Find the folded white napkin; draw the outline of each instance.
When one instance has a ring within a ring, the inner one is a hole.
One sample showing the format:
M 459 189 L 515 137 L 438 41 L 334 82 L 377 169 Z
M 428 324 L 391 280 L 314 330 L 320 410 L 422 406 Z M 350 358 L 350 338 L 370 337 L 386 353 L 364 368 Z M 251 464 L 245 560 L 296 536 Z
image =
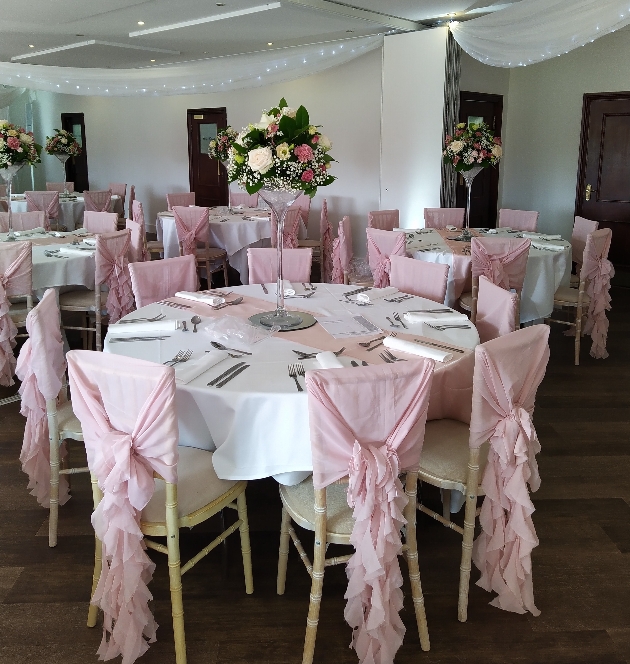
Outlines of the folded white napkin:
M 218 350 L 212 350 L 200 358 L 175 365 L 175 372 L 176 382 L 182 384 L 187 384 L 214 366 L 228 357 L 227 352 Z
M 394 287 L 386 287 L 384 288 L 372 288 L 368 291 L 357 294 L 356 299 L 361 302 L 370 302 L 387 297 L 389 297 L 397 293 L 398 293 L 398 289 Z
M 42 234 L 46 232 L 46 230 L 42 227 L 37 227 L 32 229 L 23 231 L 15 231 L 15 236 L 20 237 L 18 236 L 25 235 L 29 235 L 37 233 L 41 233 Z
M 330 351 L 324 351 L 316 355 L 316 359 L 322 369 L 340 368 L 344 368 L 344 366 L 334 353 Z
M 408 312 L 403 315 L 406 321 L 412 324 L 421 323 L 455 324 L 469 323 L 469 319 L 463 314 L 453 311 L 452 313 L 436 314 L 421 312 Z
M 296 294 L 296 291 L 291 282 L 287 280 L 283 280 L 283 284 L 284 294 L 285 297 L 291 296 Z M 271 292 L 277 293 L 277 284 L 273 284 L 266 284 L 268 291 L 271 286 Z
M 487 230 L 487 233 L 490 234 L 495 234 L 499 232 L 499 229 L 493 228 Z M 501 227 L 500 231 L 501 230 L 504 231 L 508 231 L 513 230 L 509 227 Z
M 446 362 L 452 359 L 453 355 L 449 352 L 426 346 L 413 342 L 388 336 L 383 341 L 384 346 L 393 350 L 429 358 L 441 362 Z
M 260 221 L 269 221 L 269 216 L 251 215 L 247 215 L 247 220 Z
M 457 227 L 453 225 L 448 225 L 444 228 L 449 231 L 455 231 L 459 230 L 458 227 Z
M 195 301 L 201 303 L 207 304 L 211 306 L 217 306 L 225 302 L 225 298 L 218 296 L 214 296 L 197 292 L 176 292 L 175 296 L 180 298 Z
M 230 206 L 232 210 L 241 210 L 245 209 L 245 206 L 241 204 L 242 205 Z
M 562 236 L 559 234 L 546 234 L 531 232 L 522 232 L 523 237 L 532 239 L 553 240 L 561 240 Z
M 96 250 L 89 251 L 85 249 L 81 249 L 72 247 L 67 247 L 63 246 L 59 248 L 59 253 L 64 255 L 81 256 L 85 256 L 87 257 L 94 256 L 94 251 Z
M 542 242 L 532 241 L 531 244 L 533 247 L 544 250 L 549 250 L 559 252 L 565 249 L 564 245 L 559 244 L 551 242 Z
M 179 329 L 179 321 L 172 319 L 159 320 L 161 321 L 133 323 L 119 323 L 109 326 L 108 331 L 108 336 L 134 336 L 152 333 L 172 332 Z

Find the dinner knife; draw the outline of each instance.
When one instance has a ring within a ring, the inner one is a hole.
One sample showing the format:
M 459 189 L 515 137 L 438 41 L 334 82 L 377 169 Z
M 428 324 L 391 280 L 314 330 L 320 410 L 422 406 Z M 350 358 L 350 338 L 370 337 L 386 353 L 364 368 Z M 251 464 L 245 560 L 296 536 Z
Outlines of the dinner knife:
M 414 339 L 414 342 L 418 343 L 422 345 L 427 345 L 431 346 L 445 350 L 448 350 L 453 352 L 464 353 L 465 351 L 459 348 L 453 347 L 446 345 L 439 344 L 419 339 Z
M 241 362 L 234 365 L 227 370 L 223 373 L 211 381 L 206 385 L 210 386 L 214 386 L 218 382 L 225 378 L 234 371 L 243 366 L 246 362 Z
M 242 372 L 250 366 L 252 365 L 249 365 L 245 364 L 245 365 L 241 367 L 232 373 L 226 378 L 215 386 L 218 388 L 222 387 Z

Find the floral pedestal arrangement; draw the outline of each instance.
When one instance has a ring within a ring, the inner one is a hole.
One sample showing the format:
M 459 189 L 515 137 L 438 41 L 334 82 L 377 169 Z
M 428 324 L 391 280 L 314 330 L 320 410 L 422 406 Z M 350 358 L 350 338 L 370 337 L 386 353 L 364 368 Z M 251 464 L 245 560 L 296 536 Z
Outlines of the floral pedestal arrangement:
M 67 189 L 65 164 L 70 157 L 75 157 L 80 155 L 82 151 L 81 147 L 73 134 L 65 130 L 55 129 L 55 136 L 46 138 L 45 151 L 49 154 L 54 156 L 61 162 L 63 169 L 64 192 L 60 195 L 68 199 L 71 195 Z

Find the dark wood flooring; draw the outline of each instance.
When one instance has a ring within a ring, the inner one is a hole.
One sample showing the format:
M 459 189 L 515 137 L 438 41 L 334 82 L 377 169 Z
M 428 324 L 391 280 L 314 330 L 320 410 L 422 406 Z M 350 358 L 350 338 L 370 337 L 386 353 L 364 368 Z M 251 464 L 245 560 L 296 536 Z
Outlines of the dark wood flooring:
M 580 367 L 572 364 L 572 341 L 553 328 L 551 362 L 539 393 L 535 420 L 542 446 L 539 462 L 543 484 L 534 498 L 536 511 L 533 517 L 541 544 L 533 553 L 535 598 L 542 613 L 538 618 L 504 612 L 489 606 L 490 594 L 472 585 L 468 623 L 458 623 L 456 615 L 460 537 L 422 515 L 419 521 L 420 562 L 431 641 L 429 654 L 420 650 L 407 586 L 403 618 L 409 631 L 396 659 L 398 664 L 492 664 L 496 663 L 611 664 L 630 663 L 630 391 L 629 376 L 630 290 L 614 288 L 608 360 L 594 360 L 588 356 L 589 340 L 585 340 Z M 18 460 L 24 424 L 16 403 L 0 408 L 0 664 L 83 664 L 95 661 L 102 630 L 85 626 L 91 581 L 93 548 L 90 487 L 87 475 L 73 477 L 72 500 L 60 510 L 59 546 L 50 550 L 47 543 L 47 513 L 30 497 Z M 183 578 L 189 664 L 300 663 L 310 583 L 295 550 L 291 549 L 286 595 L 279 597 L 275 591 L 280 505 L 273 480 L 250 482 L 248 496 L 253 551 L 255 592 L 251 597 L 244 593 L 238 538 L 230 543 L 225 573 L 220 551 L 215 551 Z M 351 632 L 343 619 L 345 573 L 338 568 L 327 571 L 315 662 L 355 663 L 356 655 L 348 647 Z M 166 564 L 162 556 L 151 553 L 159 564 L 152 585 L 159 640 L 140 661 L 146 664 L 174 663 Z M 181 535 L 184 554 L 203 541 L 218 525 L 210 523 Z M 437 495 L 427 488 L 424 498 L 437 504 Z M 72 462 L 81 462 L 80 449 L 73 450 Z M 14 392 L 3 390 L 0 399 Z

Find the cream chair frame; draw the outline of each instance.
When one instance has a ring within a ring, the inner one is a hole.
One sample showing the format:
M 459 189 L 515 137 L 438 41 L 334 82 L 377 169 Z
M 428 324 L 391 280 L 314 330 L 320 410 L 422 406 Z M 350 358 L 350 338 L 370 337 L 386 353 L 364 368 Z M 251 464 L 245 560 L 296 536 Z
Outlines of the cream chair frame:
M 562 309 L 567 308 L 575 308 L 575 319 L 571 321 L 562 320 L 550 317 L 545 319 L 545 323 L 553 322 L 565 325 L 575 329 L 574 360 L 575 367 L 579 365 L 582 330 L 584 319 L 588 312 L 588 307 L 590 303 L 590 298 L 586 291 L 588 286 L 588 279 L 581 279 L 577 288 L 562 289 L 556 292 L 554 299 L 554 308 L 559 307 Z M 572 295 L 568 298 L 562 296 L 563 293 Z
M 61 327 L 65 330 L 74 330 L 81 331 L 83 340 L 84 349 L 91 349 L 92 345 L 92 331 L 96 336 L 96 351 L 102 351 L 102 320 L 104 315 L 107 316 L 107 312 L 103 309 L 101 292 L 101 286 L 96 286 L 93 291 L 89 290 L 85 291 L 80 290 L 64 293 L 59 296 L 59 305 L 60 311 L 76 312 L 85 314 L 87 323 L 83 326 L 69 326 L 62 323 Z M 89 325 L 89 320 L 93 314 L 96 322 L 93 327 Z

